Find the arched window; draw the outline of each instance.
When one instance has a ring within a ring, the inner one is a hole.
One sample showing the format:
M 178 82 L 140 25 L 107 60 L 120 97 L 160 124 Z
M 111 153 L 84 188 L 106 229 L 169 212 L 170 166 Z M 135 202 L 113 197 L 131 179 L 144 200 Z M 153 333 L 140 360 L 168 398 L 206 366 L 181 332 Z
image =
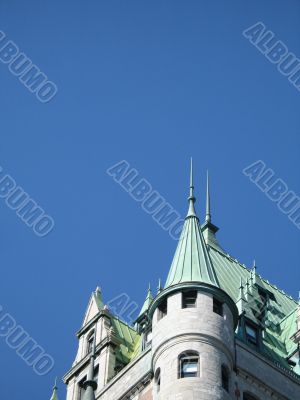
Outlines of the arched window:
M 200 364 L 199 359 L 199 353 L 192 351 L 188 351 L 183 353 L 179 356 L 179 369 L 178 374 L 179 378 L 198 377 L 199 377 Z
M 244 393 L 243 396 L 243 400 L 260 400 L 256 397 L 255 397 L 249 393 Z
M 86 352 L 86 354 L 89 354 L 92 350 L 94 338 L 94 330 L 92 330 L 87 337 Z
M 230 377 L 228 368 L 224 365 L 222 365 L 221 370 L 222 384 L 222 388 L 228 392 L 229 392 L 229 377 Z
M 161 372 L 160 368 L 158 368 L 155 373 L 155 380 L 156 390 L 158 394 L 160 390 L 161 380 Z

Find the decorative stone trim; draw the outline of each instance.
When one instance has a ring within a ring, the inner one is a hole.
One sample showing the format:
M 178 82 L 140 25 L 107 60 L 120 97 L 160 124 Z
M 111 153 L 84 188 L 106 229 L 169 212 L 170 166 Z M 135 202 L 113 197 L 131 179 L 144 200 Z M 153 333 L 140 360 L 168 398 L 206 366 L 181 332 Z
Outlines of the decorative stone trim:
M 234 364 L 234 359 L 233 355 L 224 344 L 224 343 L 212 336 L 199 333 L 185 333 L 176 335 L 169 339 L 163 341 L 155 351 L 152 357 L 152 367 L 156 362 L 157 358 L 167 349 L 177 344 L 180 344 L 186 342 L 190 343 L 193 342 L 201 342 L 212 346 L 218 349 L 224 353 L 231 362 L 231 368 Z

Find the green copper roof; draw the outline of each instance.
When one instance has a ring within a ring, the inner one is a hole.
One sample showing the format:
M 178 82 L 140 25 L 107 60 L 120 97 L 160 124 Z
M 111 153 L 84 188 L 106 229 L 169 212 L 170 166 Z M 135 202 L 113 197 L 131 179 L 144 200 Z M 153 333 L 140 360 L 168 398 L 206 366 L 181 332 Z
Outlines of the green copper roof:
M 127 324 L 127 323 L 112 315 L 111 316 L 111 323 L 114 330 L 115 335 L 119 338 L 121 344 L 117 347 L 116 352 L 117 360 L 122 363 L 126 364 L 135 357 L 136 352 L 137 348 L 137 343 L 140 343 L 140 336 L 138 332 L 132 327 Z
M 146 298 L 144 303 L 139 314 L 139 317 L 143 315 L 149 308 L 153 300 L 153 294 L 152 296 L 150 285 L 149 286 Z
M 57 380 L 55 380 L 55 384 L 53 388 L 53 392 L 51 397 L 50 400 L 58 400 L 57 391 Z
M 292 338 L 297 330 L 297 301 L 257 274 L 255 265 L 250 269 L 228 254 L 219 245 L 214 234 L 219 230 L 211 221 L 209 185 L 207 180 L 207 195 L 206 220 L 201 229 L 195 209 L 195 203 L 194 190 L 191 166 L 191 177 L 189 203 L 189 209 L 166 283 L 166 289 L 177 284 L 190 282 L 203 283 L 217 287 L 226 292 L 238 306 L 239 313 L 263 329 L 262 345 L 255 349 L 273 362 L 288 370 L 292 375 L 292 370 L 300 377 L 300 368 L 293 370 L 287 360 L 298 349 Z M 137 331 L 116 317 L 111 317 L 112 324 L 117 335 L 120 339 L 121 345 L 116 349 L 117 359 L 125 364 L 136 358 L 142 351 L 142 337 Z M 155 299 L 149 290 L 144 304 L 139 315 L 144 314 Z M 240 328 L 236 333 L 238 340 L 244 340 Z M 267 293 L 267 305 L 264 299 L 263 293 Z M 158 296 L 162 290 L 159 283 Z M 245 340 L 245 344 L 250 345 Z
M 263 339 L 262 347 L 256 349 L 268 358 L 280 364 L 286 368 L 291 369 L 286 359 L 297 350 L 297 345 L 291 340 L 291 336 L 296 333 L 296 318 L 297 302 L 291 297 L 264 279 L 256 273 L 256 267 L 249 269 L 232 257 L 216 248 L 210 246 L 210 256 L 221 288 L 229 294 L 235 302 L 240 303 L 241 298 L 241 294 L 243 298 L 243 309 L 246 318 L 265 328 L 265 333 Z M 260 290 L 268 292 L 270 296 L 267 310 L 260 295 Z M 244 287 L 243 288 L 245 293 L 241 293 L 241 279 L 242 279 Z M 248 289 L 246 285 L 247 279 L 249 284 Z
M 179 283 L 188 282 L 199 282 L 208 284 L 219 287 L 218 281 L 210 257 L 201 229 L 200 223 L 195 211 L 194 203 L 195 203 L 192 169 L 192 164 L 191 166 L 190 190 L 189 203 L 189 208 L 175 254 L 166 283 L 165 288 L 172 286 Z

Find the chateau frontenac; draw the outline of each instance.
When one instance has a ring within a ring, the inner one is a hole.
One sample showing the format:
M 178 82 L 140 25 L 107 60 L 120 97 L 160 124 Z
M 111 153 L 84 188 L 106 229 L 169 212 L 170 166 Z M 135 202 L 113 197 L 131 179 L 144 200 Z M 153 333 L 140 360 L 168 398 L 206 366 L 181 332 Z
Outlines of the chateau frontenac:
M 261 276 L 254 262 L 249 268 L 244 265 L 224 251 L 216 236 L 218 227 L 212 223 L 209 184 L 207 180 L 206 207 L 205 221 L 202 225 L 195 209 L 193 174 L 191 166 L 190 189 L 188 200 L 188 210 L 172 263 L 164 286 L 160 285 L 155 293 L 149 289 L 144 303 L 134 324 L 130 325 L 116 316 L 104 302 L 101 290 L 97 288 L 91 295 L 81 328 L 77 333 L 78 341 L 78 350 L 71 368 L 64 376 L 64 381 L 67 386 L 67 400 L 283 400 L 300 400 L 300 367 L 299 354 L 300 332 L 300 303 Z M 57 398 L 55 385 L 52 398 Z

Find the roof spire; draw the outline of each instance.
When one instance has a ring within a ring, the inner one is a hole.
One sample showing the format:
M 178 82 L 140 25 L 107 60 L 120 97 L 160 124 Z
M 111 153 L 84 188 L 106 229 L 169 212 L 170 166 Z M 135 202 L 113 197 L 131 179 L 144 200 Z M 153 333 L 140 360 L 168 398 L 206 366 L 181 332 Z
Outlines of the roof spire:
M 207 169 L 207 177 L 206 194 L 206 214 L 205 221 L 207 222 L 211 222 L 211 213 L 210 200 L 210 196 L 209 179 L 209 174 Z
M 241 276 L 240 283 L 239 291 L 240 297 L 241 299 L 245 299 L 244 294 L 244 287 L 242 278 Z
M 199 282 L 219 287 L 217 276 L 214 267 L 210 258 L 209 251 L 205 242 L 199 221 L 194 208 L 195 199 L 194 195 L 193 172 L 193 165 L 191 160 L 190 186 L 189 209 L 181 234 L 169 273 L 165 287 L 166 288 L 184 282 Z
M 157 294 L 158 294 L 163 290 L 162 287 L 161 283 L 161 279 L 159 278 L 157 290 Z
M 94 365 L 96 349 L 96 325 L 95 327 L 92 350 L 90 358 L 90 363 L 86 381 L 84 383 L 85 392 L 83 398 L 83 400 L 95 400 L 95 392 L 97 388 L 97 383 L 94 379 L 94 370 L 95 366 Z
M 188 212 L 187 217 L 196 217 L 196 214 L 194 206 L 196 199 L 194 196 L 194 192 L 193 177 L 193 162 L 191 157 L 190 174 L 190 190 L 188 199 L 189 203 L 189 208 Z
M 147 294 L 143 305 L 141 309 L 138 317 L 136 321 L 139 321 L 141 317 L 145 315 L 145 314 L 148 310 L 153 300 L 153 296 L 151 291 L 150 282 L 149 284 Z
M 239 311 L 239 314 L 242 314 L 244 312 L 245 304 L 247 301 L 244 292 L 244 287 L 242 278 L 241 276 L 240 283 L 239 292 L 239 296 L 237 301 L 236 304 Z
M 58 400 L 57 393 L 57 376 L 55 379 L 55 383 L 53 387 L 53 390 L 52 395 L 50 399 L 51 400 Z
M 202 224 L 202 229 L 204 237 L 206 243 L 213 246 L 218 249 L 222 250 L 221 246 L 220 246 L 216 237 L 216 233 L 219 229 L 218 227 L 211 222 L 211 204 L 210 197 L 211 199 L 210 192 L 210 184 L 208 171 L 207 170 L 206 187 L 206 208 L 205 221 L 203 225 Z

